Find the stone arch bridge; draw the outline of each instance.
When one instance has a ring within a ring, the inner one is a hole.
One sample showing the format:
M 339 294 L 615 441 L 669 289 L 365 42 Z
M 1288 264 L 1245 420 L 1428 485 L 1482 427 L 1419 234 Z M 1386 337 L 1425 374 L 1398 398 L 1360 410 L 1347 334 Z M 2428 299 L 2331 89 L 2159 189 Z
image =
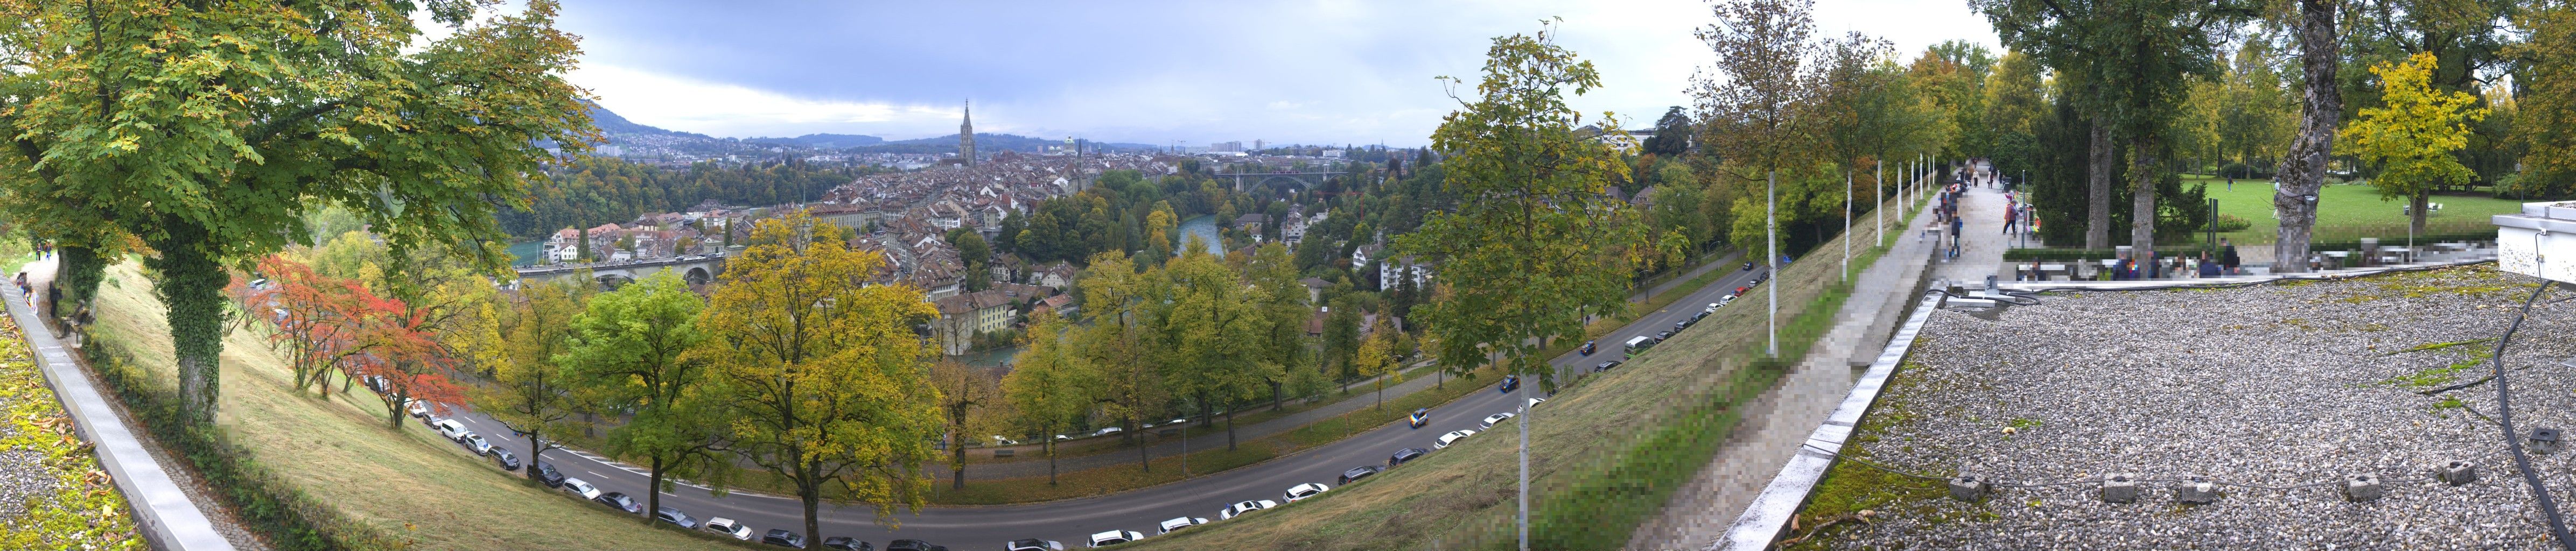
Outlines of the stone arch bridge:
M 1307 190 L 1318 188 L 1328 179 L 1334 176 L 1348 174 L 1348 171 L 1316 171 L 1221 173 L 1214 175 L 1219 179 L 1231 179 L 1233 191 L 1245 191 L 1254 186 L 1284 182 L 1296 184 Z
M 722 273 L 726 256 L 718 253 L 615 262 L 605 262 L 581 264 L 565 264 L 516 268 L 517 275 L 524 280 L 544 280 L 573 276 L 587 270 L 592 281 L 607 287 L 614 287 L 664 271 L 680 272 L 682 279 L 692 284 L 706 284 Z

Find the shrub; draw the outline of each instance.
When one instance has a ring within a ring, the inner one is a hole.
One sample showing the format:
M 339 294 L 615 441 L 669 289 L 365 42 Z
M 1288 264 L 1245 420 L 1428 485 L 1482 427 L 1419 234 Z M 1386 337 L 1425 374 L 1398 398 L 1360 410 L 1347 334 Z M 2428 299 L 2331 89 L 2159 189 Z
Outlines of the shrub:
M 2251 222 L 2243 218 L 2227 214 L 2220 214 L 2215 224 L 2215 230 L 2219 232 L 2233 232 L 2246 230 L 2253 226 Z

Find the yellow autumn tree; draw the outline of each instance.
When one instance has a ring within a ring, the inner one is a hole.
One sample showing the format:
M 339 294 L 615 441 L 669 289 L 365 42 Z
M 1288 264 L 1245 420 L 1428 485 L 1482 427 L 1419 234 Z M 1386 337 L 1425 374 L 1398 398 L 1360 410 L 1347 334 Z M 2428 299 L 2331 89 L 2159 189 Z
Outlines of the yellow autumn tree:
M 1374 391 L 1376 395 L 1376 404 L 1372 409 L 1383 408 L 1383 390 L 1389 383 L 1403 383 L 1403 374 L 1400 366 L 1392 358 L 1394 346 L 1392 334 L 1396 332 L 1385 322 L 1384 315 L 1370 329 L 1371 334 L 1365 339 L 1354 354 L 1352 367 L 1363 377 L 1374 377 L 1383 373 L 1388 376 L 1376 379 Z
M 2439 61 L 2430 52 L 2418 52 L 2402 63 L 2376 62 L 2369 70 L 2380 78 L 2384 105 L 2360 109 L 2360 117 L 2338 133 L 2337 151 L 2353 153 L 2366 162 L 2383 164 L 2381 173 L 2370 181 L 2383 198 L 2408 197 L 2411 233 L 2422 233 L 2426 218 L 2429 192 L 2441 186 L 2464 184 L 2474 178 L 2474 172 L 2460 163 L 2451 153 L 2465 147 L 2471 133 L 2470 124 L 2484 119 L 2487 109 L 2475 106 L 2476 96 L 2463 92 L 2445 92 L 2431 88 L 2429 74 Z
M 940 392 L 927 378 L 930 349 L 912 329 L 938 315 L 919 289 L 906 284 L 864 285 L 880 269 L 881 257 L 847 249 L 838 228 L 803 211 L 757 223 L 743 251 L 732 256 L 697 325 L 708 333 L 702 353 L 729 394 L 732 445 L 746 459 L 787 481 L 802 503 L 807 540 L 819 542 L 818 502 L 861 503 L 877 511 L 877 523 L 892 527 L 896 507 L 923 508 L 931 481 L 921 474 L 920 465 L 936 455 L 931 445 L 944 428 Z

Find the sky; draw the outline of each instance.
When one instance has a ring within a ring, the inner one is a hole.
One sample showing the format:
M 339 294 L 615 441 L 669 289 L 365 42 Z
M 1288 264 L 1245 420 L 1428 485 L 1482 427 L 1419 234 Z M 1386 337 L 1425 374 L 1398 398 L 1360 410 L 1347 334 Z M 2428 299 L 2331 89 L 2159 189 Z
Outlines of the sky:
M 1494 1 L 896 2 L 565 0 L 557 25 L 582 37 L 582 64 L 568 78 L 597 95 L 600 104 L 637 123 L 724 137 L 792 136 L 813 133 L 865 134 L 900 140 L 955 134 L 964 103 L 971 99 L 976 132 L 1164 145 L 1263 140 L 1269 143 L 1424 145 L 1440 118 L 1458 106 L 1436 76 L 1478 79 L 1485 49 L 1496 36 L 1538 31 L 1542 19 L 1560 16 L 1558 44 L 1595 63 L 1604 86 L 1571 102 L 1591 119 L 1613 111 L 1627 129 L 1647 127 L 1669 106 L 1685 104 L 1692 73 L 1714 59 L 1691 32 L 1712 22 L 1708 5 L 1698 1 Z M 1815 15 L 1820 36 L 1859 31 L 1889 39 L 1908 57 L 1943 40 L 1962 39 L 1997 47 L 1991 27 L 1962 1 L 1816 0 Z

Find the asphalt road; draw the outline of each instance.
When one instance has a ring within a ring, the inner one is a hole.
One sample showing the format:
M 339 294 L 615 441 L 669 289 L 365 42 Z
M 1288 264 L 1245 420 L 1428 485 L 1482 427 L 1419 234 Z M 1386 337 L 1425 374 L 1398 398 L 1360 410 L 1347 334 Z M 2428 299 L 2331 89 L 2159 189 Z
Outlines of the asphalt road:
M 1392 453 L 1407 446 L 1433 449 L 1436 438 L 1455 429 L 1478 429 L 1477 439 L 1500 436 L 1481 434 L 1480 421 L 1488 415 L 1516 410 L 1528 398 L 1537 396 L 1534 381 L 1509 394 L 1486 389 L 1432 409 L 1428 425 L 1416 430 L 1398 422 L 1272 461 L 1162 486 L 1090 498 L 1010 506 L 930 508 L 917 515 L 900 514 L 901 528 L 892 531 L 875 525 L 873 508 L 823 506 L 821 529 L 824 536 L 850 536 L 882 546 L 896 538 L 922 539 L 958 550 L 1000 549 L 1006 540 L 1033 538 L 1061 541 L 1070 549 L 1083 547 L 1089 534 L 1112 530 L 1133 530 L 1153 537 L 1160 521 L 1182 516 L 1203 517 L 1218 522 L 1219 510 L 1236 501 L 1266 499 L 1285 503 L 1284 490 L 1301 483 L 1333 484 L 1344 470 L 1361 465 L 1384 465 Z M 1588 373 L 1597 362 L 1622 358 L 1620 343 L 1635 335 L 1651 336 L 1692 315 L 1766 269 L 1760 265 L 1747 272 L 1739 265 L 1714 268 L 1727 273 L 1718 281 L 1599 339 L 1597 351 L 1589 357 L 1573 352 L 1553 360 L 1562 380 Z M 771 528 L 802 531 L 802 507 L 795 498 L 736 492 L 719 499 L 703 489 L 684 485 L 662 497 L 664 506 L 676 508 L 701 521 L 715 517 L 733 518 L 753 528 L 754 540 Z M 585 452 L 554 449 L 544 459 L 567 476 L 592 483 L 603 492 L 623 492 L 640 500 L 648 479 L 643 470 Z M 510 437 L 510 431 L 486 415 L 471 413 L 452 417 L 533 466 L 523 440 Z M 1726 308 L 1759 308 L 1764 295 L 1756 292 Z M 1315 499 L 1330 499 L 1330 491 Z

